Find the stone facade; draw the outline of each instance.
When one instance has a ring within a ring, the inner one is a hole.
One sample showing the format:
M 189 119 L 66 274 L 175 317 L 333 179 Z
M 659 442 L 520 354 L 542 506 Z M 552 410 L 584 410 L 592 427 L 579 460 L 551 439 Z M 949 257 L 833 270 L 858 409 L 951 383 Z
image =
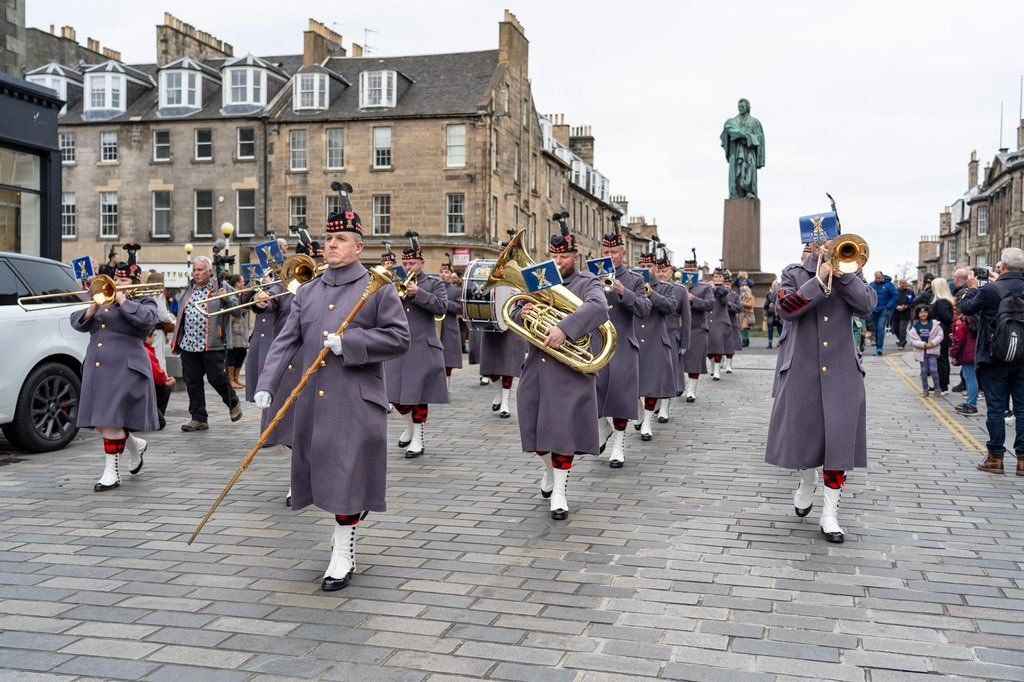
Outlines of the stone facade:
M 556 212 L 568 211 L 583 254 L 598 254 L 601 236 L 624 211 L 610 199 L 607 178 L 593 169 L 594 139 L 589 126 L 571 126 L 537 114 L 529 81 L 528 40 L 516 17 L 507 11 L 499 26 L 498 49 L 488 52 L 364 59 L 359 45 L 341 48 L 341 36 L 314 20 L 302 36 L 303 54 L 261 60 L 253 56 L 225 60 L 232 46 L 169 15 L 157 30 L 157 65 L 130 67 L 102 55 L 100 47 L 83 68 L 70 59 L 72 100 L 60 131 L 75 135 L 75 160 L 64 166 L 64 193 L 74 199 L 75 230 L 64 238 L 64 260 L 87 255 L 100 262 L 112 244 L 142 243 L 141 260 L 164 268 L 185 261 L 184 243 L 193 243 L 196 255 L 207 255 L 221 237 L 221 222 L 238 225 L 238 191 L 256 191 L 253 235 L 234 234 L 230 251 L 247 263 L 253 245 L 273 235 L 286 236 L 305 221 L 314 237 L 321 234 L 328 209 L 337 205 L 331 181 L 351 183 L 354 208 L 362 216 L 367 238 L 366 262 L 376 263 L 384 240 L 400 251 L 410 230 L 418 232 L 432 272 L 455 249 L 469 249 L 471 258 L 495 257 L 508 230 L 527 229 L 526 245 L 536 259 L 543 256 Z M 127 73 L 129 87 L 125 112 L 99 120 L 83 111 L 81 82 L 101 66 L 107 73 Z M 201 76 L 202 106 L 188 115 L 166 111 L 160 92 L 163 69 L 191 68 Z M 266 71 L 267 84 L 260 107 L 223 107 L 233 65 Z M 363 72 L 383 68 L 396 73 L 395 100 L 390 107 L 364 107 Z M 53 62 L 69 53 L 66 39 L 42 33 L 27 78 L 53 77 Z M 307 74 L 314 79 L 324 78 L 330 93 L 317 111 L 296 107 L 298 80 Z M 119 230 L 101 237 L 100 197 L 106 192 L 117 192 Z M 212 234 L 196 234 L 197 192 L 212 192 Z M 381 169 L 374 161 L 374 128 L 391 128 L 391 164 Z M 390 234 L 374 234 L 374 197 L 389 197 Z M 343 130 L 344 161 L 341 167 L 328 166 L 327 131 Z M 465 162 L 449 164 L 449 126 L 464 127 Z M 118 161 L 100 160 L 101 135 L 117 133 Z M 238 159 L 238 128 L 252 129 L 254 158 Z M 213 160 L 196 160 L 196 131 L 210 131 Z M 156 135 L 167 135 L 171 159 L 157 159 L 154 150 Z M 158 196 L 161 192 L 161 206 L 162 234 L 154 234 Z M 291 148 L 304 140 L 304 152 Z
M 993 267 L 998 260 L 1003 249 L 1011 246 L 1024 248 L 1024 121 L 1019 129 L 1017 151 L 1001 149 L 986 166 L 979 178 L 977 153 L 972 152 L 968 166 L 968 190 L 939 215 L 939 235 L 922 237 L 919 248 L 919 276 L 931 274 L 950 279 L 954 270 L 961 267 Z
M 8 0 L 3 4 L 4 10 L 0 18 L 0 72 L 21 78 L 23 66 L 26 62 L 25 9 L 25 0 Z

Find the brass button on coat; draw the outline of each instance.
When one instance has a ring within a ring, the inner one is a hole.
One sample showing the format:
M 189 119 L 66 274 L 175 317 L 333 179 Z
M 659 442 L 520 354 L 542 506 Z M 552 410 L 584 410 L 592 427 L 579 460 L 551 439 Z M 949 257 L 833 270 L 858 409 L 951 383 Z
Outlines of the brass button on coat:
M 329 304 L 328 306 L 328 310 L 331 311 L 332 311 L 335 309 L 335 305 L 333 304 Z
M 826 342 L 823 342 L 823 346 L 827 348 L 829 346 L 829 342 L 828 341 L 824 341 Z
M 325 395 L 325 391 L 321 390 L 318 393 L 319 397 L 324 397 Z
M 827 367 L 822 367 L 822 371 L 823 373 L 827 373 L 828 370 Z
M 101 329 L 105 329 L 106 328 L 106 324 L 101 324 Z
M 96 362 L 95 365 L 95 367 L 99 368 L 100 366 L 100 362 Z
M 824 316 L 823 319 L 824 322 L 828 322 L 829 319 L 828 316 Z
M 328 335 L 328 333 L 325 329 L 322 333 L 323 337 L 327 337 Z
M 265 338 L 265 333 L 261 333 L 260 336 L 260 338 Z
M 320 363 L 320 367 L 322 368 L 327 366 L 327 364 L 325 360 L 322 360 Z
M 97 348 L 101 348 L 103 347 L 103 343 L 101 342 L 97 344 Z

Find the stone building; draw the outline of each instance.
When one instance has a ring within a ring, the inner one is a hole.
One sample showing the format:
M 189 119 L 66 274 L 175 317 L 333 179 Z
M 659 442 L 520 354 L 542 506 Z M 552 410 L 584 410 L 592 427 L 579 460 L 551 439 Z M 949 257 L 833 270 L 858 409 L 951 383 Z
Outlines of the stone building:
M 1024 248 L 1024 120 L 1018 131 L 1017 150 L 1001 149 L 985 167 L 979 176 L 979 163 L 976 152 L 972 152 L 968 165 L 968 188 L 964 194 L 940 213 L 938 235 L 922 237 L 919 247 L 919 276 L 929 273 L 949 279 L 955 269 L 962 267 L 993 267 L 998 260 L 1002 249 L 1012 246 Z
M 166 14 L 157 31 L 157 63 L 129 65 L 91 40 L 77 60 L 57 59 L 73 52 L 74 29 L 62 28 L 61 36 L 38 31 L 25 78 L 58 91 L 68 103 L 59 123 L 64 173 L 62 220 L 64 260 L 87 255 L 101 261 L 110 247 L 129 242 L 142 243 L 141 260 L 173 275 L 181 275 L 185 242 L 195 244 L 195 255 L 208 254 L 221 237 L 221 223 L 233 224 L 230 251 L 248 262 L 252 245 L 274 234 L 283 237 L 305 222 L 316 236 L 338 201 L 329 184 L 338 180 L 353 185 L 353 203 L 367 230 L 366 262 L 375 262 L 385 240 L 400 250 L 408 230 L 419 232 L 431 271 L 450 253 L 458 262 L 495 255 L 508 229 L 527 229 L 527 247 L 536 254 L 545 249 L 555 211 L 569 211 L 583 251 L 598 252 L 600 237 L 624 211 L 610 199 L 608 179 L 594 168 L 594 138 L 588 126 L 569 126 L 562 117 L 539 116 L 530 90 L 527 36 L 515 16 L 507 11 L 499 26 L 498 48 L 489 51 L 400 57 L 365 57 L 359 44 L 342 47 L 342 37 L 314 19 L 303 34 L 302 53 L 280 56 L 236 55 L 231 45 Z

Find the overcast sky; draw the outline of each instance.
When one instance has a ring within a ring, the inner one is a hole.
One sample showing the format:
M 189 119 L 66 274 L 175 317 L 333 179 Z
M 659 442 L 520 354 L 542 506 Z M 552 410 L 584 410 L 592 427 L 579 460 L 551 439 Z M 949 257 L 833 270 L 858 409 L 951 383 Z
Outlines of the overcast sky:
M 723 201 L 727 194 L 727 164 L 718 141 L 723 121 L 736 114 L 736 100 L 746 96 L 765 130 L 767 165 L 758 175 L 762 212 L 762 269 L 778 272 L 799 254 L 798 216 L 828 210 L 826 190 L 836 197 L 845 231 L 860 233 L 871 245 L 870 269 L 891 272 L 908 260 L 916 266 L 919 236 L 937 233 L 939 212 L 966 190 L 969 153 L 977 149 L 983 168 L 999 147 L 1000 102 L 1004 104 L 1003 145 L 1016 149 L 1020 80 L 1024 65 L 1019 29 L 1024 25 L 1024 1 L 776 2 L 733 0 L 728 3 L 583 0 L 575 2 L 499 2 L 492 0 L 379 0 L 375 2 L 178 0 L 166 4 L 107 0 L 27 0 L 27 25 L 45 29 L 51 24 L 75 26 L 80 43 L 90 36 L 121 52 L 127 63 L 155 62 L 155 29 L 165 10 L 233 45 L 236 54 L 301 54 L 303 32 L 310 16 L 332 26 L 349 41 L 363 42 L 365 28 L 378 56 L 496 49 L 499 23 L 506 7 L 517 15 L 530 41 L 530 73 L 538 111 L 563 114 L 571 124 L 593 126 L 596 167 L 610 178 L 612 193 L 628 196 L 630 213 L 658 221 L 662 238 L 680 255 L 696 247 L 700 260 L 716 262 L 721 253 Z

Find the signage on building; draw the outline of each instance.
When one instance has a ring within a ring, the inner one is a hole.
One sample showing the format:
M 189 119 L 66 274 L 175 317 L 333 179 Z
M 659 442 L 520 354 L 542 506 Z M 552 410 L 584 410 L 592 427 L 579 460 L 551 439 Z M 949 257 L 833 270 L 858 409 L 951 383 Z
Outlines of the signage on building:
M 456 248 L 453 250 L 452 263 L 453 266 L 469 266 L 471 253 L 469 248 Z

